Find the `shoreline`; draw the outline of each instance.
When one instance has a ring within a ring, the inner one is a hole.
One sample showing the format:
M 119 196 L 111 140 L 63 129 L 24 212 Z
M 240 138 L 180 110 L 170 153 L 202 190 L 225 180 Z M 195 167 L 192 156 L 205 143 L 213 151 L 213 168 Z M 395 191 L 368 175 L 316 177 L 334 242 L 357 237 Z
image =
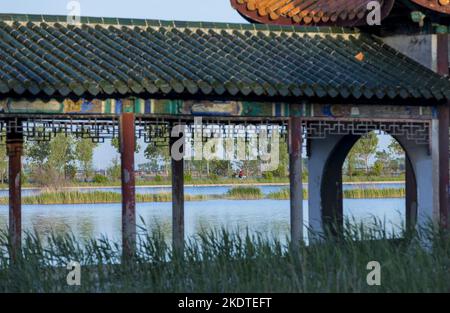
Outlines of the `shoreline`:
M 112 191 L 93 191 L 89 192 L 73 191 L 60 191 L 62 192 L 44 193 L 36 195 L 26 196 L 22 198 L 22 204 L 27 205 L 84 204 L 94 204 L 121 203 L 122 199 L 120 194 Z M 194 195 L 186 194 L 184 200 L 188 202 L 193 201 L 226 200 L 290 200 L 289 191 L 285 189 L 279 191 L 263 194 L 260 188 L 252 187 L 241 187 L 223 194 Z M 369 189 L 347 190 L 343 190 L 343 198 L 348 199 L 375 199 L 400 198 L 405 196 L 405 188 L 397 189 Z M 155 194 L 137 194 L 135 199 L 136 203 L 168 202 L 172 201 L 172 196 L 170 192 Z M 8 205 L 8 197 L 0 197 L 0 205 Z M 305 201 L 308 197 L 307 190 L 303 190 L 303 198 Z
M 240 186 L 287 186 L 290 184 L 288 183 L 227 183 L 219 184 L 221 183 L 213 184 L 185 184 L 184 187 L 217 187 Z M 405 181 L 362 181 L 360 182 L 343 182 L 343 185 L 364 185 L 387 184 L 405 184 Z M 86 189 L 97 189 L 118 188 L 122 187 L 119 185 L 107 185 L 103 186 L 73 186 L 63 187 L 61 188 L 67 190 Z M 169 184 L 164 184 L 162 185 L 135 185 L 136 189 L 141 188 L 166 188 L 172 186 Z M 45 188 L 35 187 L 22 187 L 22 190 L 40 190 Z M 8 191 L 10 188 L 0 188 L 0 191 Z M 302 184 L 307 185 L 308 181 Z

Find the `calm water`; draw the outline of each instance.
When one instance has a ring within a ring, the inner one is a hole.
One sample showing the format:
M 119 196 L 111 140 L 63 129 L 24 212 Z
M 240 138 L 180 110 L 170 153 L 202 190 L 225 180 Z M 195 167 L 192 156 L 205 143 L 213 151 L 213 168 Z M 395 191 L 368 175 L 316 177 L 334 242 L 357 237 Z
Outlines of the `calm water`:
M 186 202 L 185 207 L 185 227 L 186 235 L 190 237 L 203 229 L 223 227 L 233 231 L 240 229 L 244 232 L 247 227 L 252 232 L 258 232 L 264 235 L 276 236 L 281 239 L 285 238 L 289 232 L 289 201 L 271 200 L 210 200 L 212 201 Z M 58 233 L 73 231 L 78 238 L 83 239 L 97 237 L 104 235 L 113 240 L 119 240 L 121 228 L 121 204 L 90 204 L 86 205 L 23 205 L 23 229 L 30 231 L 34 229 L 43 237 L 53 230 Z M 401 225 L 404 220 L 404 199 L 345 199 L 344 204 L 344 212 L 346 217 L 354 217 L 356 221 L 367 220 L 374 216 L 386 220 L 387 225 Z M 149 229 L 159 224 L 166 235 L 170 238 L 171 226 L 171 203 L 138 203 L 137 212 Z M 8 219 L 8 208 L 0 205 L 0 229 L 6 227 Z M 307 201 L 304 202 L 306 215 L 305 222 L 307 218 Z M 138 218 L 138 225 L 143 226 L 142 220 Z
M 193 195 L 202 194 L 208 195 L 215 194 L 224 194 L 233 186 L 199 186 L 191 187 L 187 186 L 184 193 Z M 360 189 L 375 188 L 379 189 L 390 188 L 404 188 L 404 183 L 375 183 L 373 184 L 344 184 L 343 189 Z M 136 192 L 142 194 L 150 194 L 171 192 L 171 187 L 140 187 L 136 187 Z M 254 185 L 261 189 L 264 194 L 267 194 L 288 187 L 287 185 L 283 186 L 277 185 Z M 74 188 L 69 190 L 78 190 L 83 192 L 98 191 L 104 191 L 120 193 L 121 191 L 120 187 L 110 187 L 108 188 L 97 188 L 93 189 L 89 188 L 79 188 L 81 189 Z M 39 194 L 40 190 L 38 189 L 22 189 L 22 195 L 25 196 Z M 0 197 L 8 196 L 8 190 L 0 190 Z M 303 188 L 307 188 L 306 183 Z

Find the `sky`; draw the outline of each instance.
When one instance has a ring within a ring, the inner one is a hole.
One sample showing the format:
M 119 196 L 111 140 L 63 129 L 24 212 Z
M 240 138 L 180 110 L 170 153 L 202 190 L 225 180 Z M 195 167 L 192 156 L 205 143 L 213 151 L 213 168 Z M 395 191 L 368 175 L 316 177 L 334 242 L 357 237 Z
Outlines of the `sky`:
M 124 1 L 112 0 L 79 0 L 82 16 L 120 17 L 129 18 L 137 18 L 171 20 L 246 23 L 244 19 L 232 8 L 229 0 L 128 0 Z M 35 14 L 66 15 L 68 14 L 67 4 L 71 1 L 65 0 L 0 0 L 0 13 Z M 117 152 L 110 145 L 108 140 L 106 143 L 101 145 L 95 150 L 94 157 L 94 167 L 97 169 L 104 169 L 109 166 L 113 158 L 117 157 Z M 146 161 L 143 152 L 143 148 L 136 156 L 136 164 L 145 163 Z M 382 136 L 379 148 L 384 149 L 387 145 L 390 139 L 386 136 Z M 144 143 L 140 142 L 141 147 L 144 147 Z
M 113 0 L 79 0 L 81 7 L 81 16 L 88 16 L 114 17 L 135 18 L 158 19 L 172 20 L 199 21 L 234 22 L 245 22 L 243 18 L 237 13 L 232 8 L 229 0 L 127 0 L 123 1 Z M 0 5 L 0 11 L 4 13 L 52 14 L 55 15 L 67 15 L 67 0 L 1 0 Z
M 82 16 L 118 17 L 191 21 L 229 22 L 238 23 L 247 23 L 231 6 L 229 0 L 128 0 L 124 1 L 112 0 L 79 0 Z M 0 0 L 0 13 L 68 15 L 67 4 L 71 1 L 65 0 Z M 106 143 L 101 145 L 95 150 L 94 157 L 94 167 L 97 169 L 104 169 L 111 163 L 112 159 L 118 156 L 116 151 L 110 145 L 108 140 Z M 146 161 L 143 152 L 144 148 L 136 156 L 136 164 L 145 163 Z M 144 147 L 144 143 L 140 141 L 140 146 Z

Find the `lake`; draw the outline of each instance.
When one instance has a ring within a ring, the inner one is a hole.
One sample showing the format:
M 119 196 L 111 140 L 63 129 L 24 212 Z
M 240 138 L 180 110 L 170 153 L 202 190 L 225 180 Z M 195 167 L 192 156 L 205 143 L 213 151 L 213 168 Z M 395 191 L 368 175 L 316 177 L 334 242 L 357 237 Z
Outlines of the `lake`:
M 216 194 L 223 194 L 233 187 L 229 185 L 227 186 L 185 186 L 185 193 L 193 195 L 203 194 L 207 195 Z M 343 184 L 343 189 L 363 189 L 372 188 L 376 189 L 397 188 L 403 188 L 405 187 L 404 183 L 398 182 L 394 182 L 390 183 L 355 183 L 349 184 L 347 183 Z M 171 187 L 169 186 L 160 187 L 156 186 L 136 186 L 136 193 L 147 194 L 166 193 L 171 191 Z M 67 188 L 68 191 L 79 191 L 83 192 L 102 191 L 121 193 L 121 187 L 80 188 L 75 187 L 73 188 Z M 269 193 L 278 191 L 281 189 L 288 187 L 288 185 L 255 185 L 257 184 L 251 186 L 259 187 L 265 195 Z M 40 190 L 36 188 L 22 189 L 22 196 L 27 196 L 39 194 Z M 2 189 L 0 192 L 0 197 L 8 197 L 8 189 Z M 304 184 L 304 188 L 307 188 L 307 184 Z
M 205 228 L 207 229 L 224 227 L 232 231 L 237 230 L 243 231 L 247 228 L 252 232 L 258 232 L 264 235 L 274 236 L 283 240 L 289 233 L 289 201 L 285 200 L 218 200 L 185 202 L 185 228 L 186 236 L 190 237 Z M 71 231 L 81 240 L 98 237 L 104 235 L 113 240 L 120 240 L 121 232 L 121 204 L 87 204 L 83 205 L 24 205 L 22 215 L 24 231 L 31 231 L 35 229 L 40 236 L 46 236 L 52 230 L 60 234 Z M 404 222 L 405 199 L 344 199 L 344 213 L 346 217 L 354 218 L 356 222 L 369 220 L 373 216 L 386 220 L 388 227 L 397 227 Z M 147 225 L 147 229 L 159 225 L 167 236 L 171 236 L 171 203 L 137 203 L 138 226 Z M 0 229 L 5 229 L 8 221 L 8 206 L 0 206 Z M 307 201 L 304 201 L 305 215 L 305 223 L 307 219 Z

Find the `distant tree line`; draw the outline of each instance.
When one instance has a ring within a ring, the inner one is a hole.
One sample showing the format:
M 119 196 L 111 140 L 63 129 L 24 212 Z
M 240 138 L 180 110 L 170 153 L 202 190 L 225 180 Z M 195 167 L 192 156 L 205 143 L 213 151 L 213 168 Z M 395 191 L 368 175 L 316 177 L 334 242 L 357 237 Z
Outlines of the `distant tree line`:
M 24 147 L 24 157 L 26 161 L 23 173 L 23 179 L 40 186 L 52 188 L 65 185 L 77 181 L 103 183 L 120 180 L 121 172 L 119 156 L 114 157 L 111 163 L 102 174 L 94 172 L 93 159 L 94 150 L 98 145 L 88 138 L 78 138 L 72 135 L 58 134 L 48 141 L 26 141 Z M 343 175 L 350 177 L 361 176 L 393 176 L 404 170 L 404 151 L 397 141 L 392 138 L 388 148 L 383 150 L 377 150 L 379 138 L 372 132 L 360 138 L 350 151 L 343 166 Z M 186 181 L 198 178 L 215 180 L 222 178 L 231 178 L 236 176 L 241 170 L 246 177 L 261 177 L 268 180 L 288 177 L 289 157 L 287 144 L 285 140 L 280 140 L 279 167 L 269 172 L 261 172 L 261 161 L 255 160 L 230 161 L 226 160 L 185 160 L 185 177 Z M 170 159 L 169 148 L 165 145 L 158 145 L 150 144 L 145 147 L 144 154 L 148 162 L 140 166 L 140 171 L 148 173 L 148 179 L 161 180 L 170 175 Z M 3 141 L 0 151 L 0 182 L 5 183 L 7 179 L 8 161 Z M 119 141 L 115 139 L 111 141 L 112 146 L 119 150 Z M 305 164 L 303 174 L 307 177 L 307 167 L 306 160 L 302 160 Z M 137 143 L 136 152 L 140 151 L 141 147 Z
M 400 144 L 392 137 L 387 149 L 377 151 L 379 140 L 375 132 L 371 132 L 366 135 L 361 137 L 352 148 L 349 153 L 344 164 L 344 175 L 349 177 L 358 176 L 390 176 L 398 174 L 404 170 L 404 159 L 405 161 L 404 151 Z

